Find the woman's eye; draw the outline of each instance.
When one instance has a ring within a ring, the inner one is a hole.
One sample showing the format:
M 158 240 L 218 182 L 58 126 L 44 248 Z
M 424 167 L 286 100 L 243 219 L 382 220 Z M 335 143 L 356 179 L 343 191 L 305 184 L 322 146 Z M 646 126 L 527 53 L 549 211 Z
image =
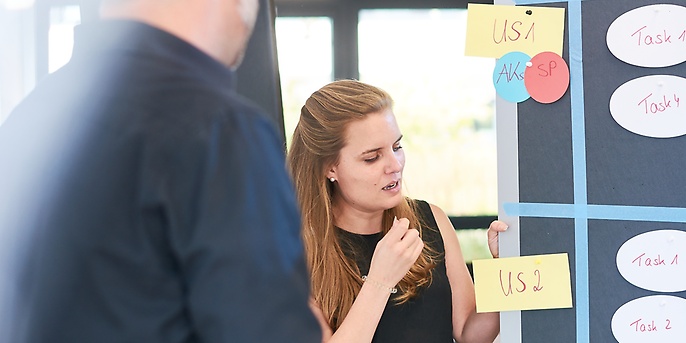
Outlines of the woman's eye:
M 397 151 L 403 148 L 402 147 L 401 145 L 400 145 L 395 146 L 393 147 L 393 151 Z
M 375 156 L 364 160 L 365 162 L 370 163 L 376 161 L 378 159 L 378 155 Z

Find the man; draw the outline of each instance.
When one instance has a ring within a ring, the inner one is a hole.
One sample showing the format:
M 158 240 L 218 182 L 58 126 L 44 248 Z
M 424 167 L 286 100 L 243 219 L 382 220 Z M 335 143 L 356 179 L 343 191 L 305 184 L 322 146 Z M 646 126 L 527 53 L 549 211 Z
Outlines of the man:
M 162 342 L 309 342 L 321 340 L 320 327 L 308 307 L 309 284 L 299 236 L 299 218 L 280 142 L 268 119 L 233 91 L 233 70 L 239 65 L 257 14 L 257 0 L 104 0 L 101 10 L 102 21 L 77 26 L 72 61 L 40 83 L 0 128 L 0 280 L 0 339 L 11 343 Z

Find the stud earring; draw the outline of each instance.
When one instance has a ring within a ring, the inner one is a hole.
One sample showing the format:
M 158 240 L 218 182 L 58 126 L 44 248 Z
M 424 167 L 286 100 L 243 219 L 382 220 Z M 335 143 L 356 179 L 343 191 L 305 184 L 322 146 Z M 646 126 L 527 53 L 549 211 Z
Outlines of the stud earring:
M 328 180 L 330 180 L 331 183 L 332 181 L 332 183 L 336 181 L 336 179 L 332 177 Z

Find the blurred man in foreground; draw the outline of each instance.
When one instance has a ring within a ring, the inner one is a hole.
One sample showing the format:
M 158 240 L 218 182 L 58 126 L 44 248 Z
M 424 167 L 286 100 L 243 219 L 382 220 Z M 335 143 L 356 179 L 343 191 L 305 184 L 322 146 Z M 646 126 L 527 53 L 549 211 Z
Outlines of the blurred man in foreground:
M 321 340 L 320 328 L 308 307 L 309 284 L 299 236 L 299 219 L 291 184 L 286 173 L 282 146 L 268 119 L 233 91 L 234 70 L 240 63 L 257 14 L 258 0 L 104 0 L 101 11 L 102 21 L 77 26 L 71 62 L 47 78 L 17 107 L 0 129 L 0 280 L 0 340 L 14 343 L 35 342 L 313 342 Z

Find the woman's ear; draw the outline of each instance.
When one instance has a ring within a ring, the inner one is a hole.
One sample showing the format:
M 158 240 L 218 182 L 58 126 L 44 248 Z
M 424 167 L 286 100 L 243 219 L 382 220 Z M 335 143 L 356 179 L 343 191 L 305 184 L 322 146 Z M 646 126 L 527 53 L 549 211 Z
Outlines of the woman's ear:
M 337 179 L 337 175 L 335 166 L 333 166 L 329 168 L 326 174 L 326 178 L 330 180 L 333 179 Z

